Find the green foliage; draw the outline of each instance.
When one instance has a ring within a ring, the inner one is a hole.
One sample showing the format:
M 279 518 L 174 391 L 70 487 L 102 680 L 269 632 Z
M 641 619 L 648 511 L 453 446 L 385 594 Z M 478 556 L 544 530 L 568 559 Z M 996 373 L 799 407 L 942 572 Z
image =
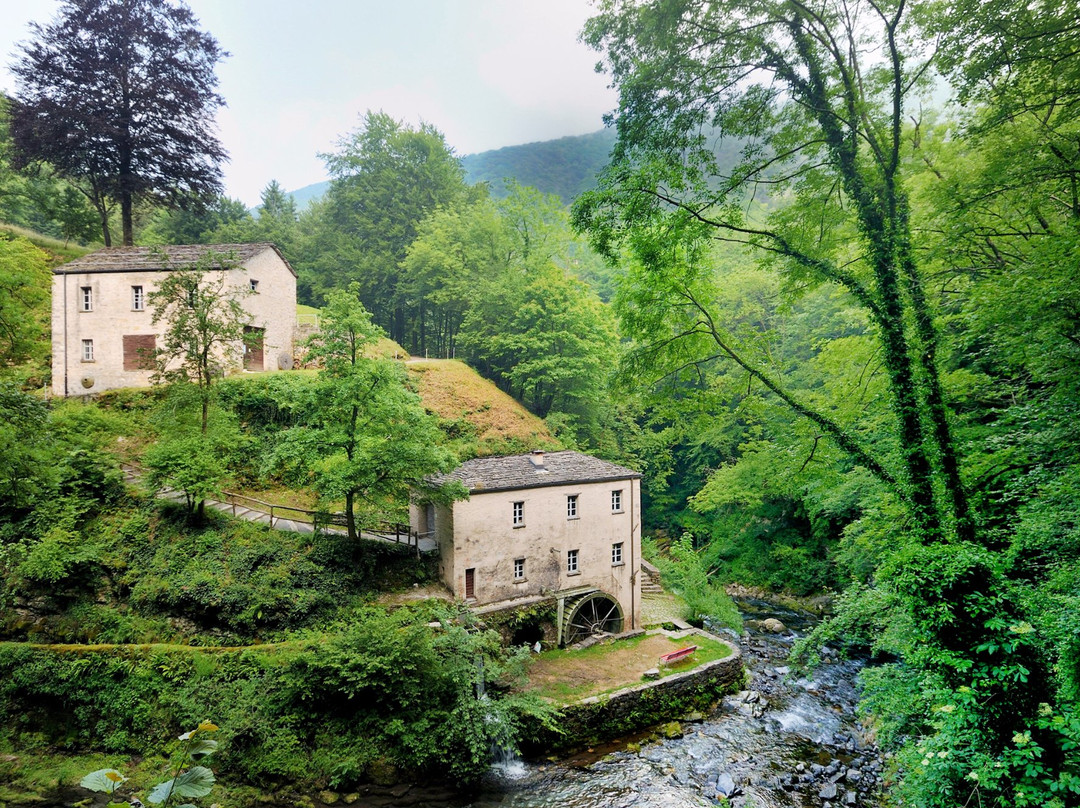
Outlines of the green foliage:
M 395 772 L 398 777 L 445 776 L 468 783 L 487 770 L 493 738 L 513 746 L 523 715 L 542 721 L 550 712 L 534 700 L 506 695 L 504 688 L 518 665 L 514 655 L 506 655 L 493 632 L 476 631 L 467 614 L 443 614 L 443 628 L 433 631 L 402 612 L 391 615 L 372 608 L 356 613 L 348 626 L 335 633 L 315 635 L 290 643 L 245 650 L 200 652 L 164 646 L 107 650 L 72 649 L 43 650 L 12 644 L 0 645 L 0 708 L 6 735 L 32 728 L 67 749 L 90 744 L 112 752 L 156 753 L 170 745 L 170 727 L 209 713 L 221 717 L 223 741 L 218 757 L 221 769 L 256 784 L 285 778 L 312 785 L 352 786 L 363 779 Z M 487 681 L 486 696 L 478 697 L 481 676 Z
M 564 205 L 570 204 L 577 195 L 595 185 L 595 176 L 606 162 L 614 141 L 612 130 L 606 129 L 595 133 L 509 147 L 465 156 L 461 161 L 469 183 L 487 183 L 494 197 L 501 198 L 509 194 L 507 178 L 512 178 L 515 183 L 539 189 L 542 193 L 556 195 Z
M 656 553 L 655 548 L 648 550 L 660 570 L 666 586 L 685 603 L 685 618 L 700 626 L 704 620 L 711 620 L 739 632 L 742 628 L 742 620 L 737 608 L 718 582 L 710 578 L 709 572 L 701 557 L 693 548 L 691 536 L 685 534 L 672 542 L 665 553 Z
M 12 367 L 32 360 L 43 364 L 48 338 L 50 277 L 45 253 L 25 239 L 19 238 L 9 239 L 0 234 L 0 372 L 8 371 Z
M 211 722 L 205 720 L 194 730 L 182 734 L 178 740 L 183 744 L 174 754 L 172 777 L 156 785 L 146 795 L 146 802 L 167 808 L 185 798 L 184 808 L 191 804 L 186 799 L 206 797 L 211 793 L 215 780 L 213 772 L 200 763 L 217 749 L 217 741 L 203 737 L 208 733 L 216 732 L 219 728 Z M 114 769 L 102 769 L 90 773 L 81 779 L 79 785 L 89 790 L 107 793 L 113 798 L 127 780 L 122 774 Z M 110 799 L 110 805 L 115 805 L 115 799 Z
M 365 505 L 369 514 L 397 515 L 413 489 L 427 487 L 426 478 L 435 473 L 448 471 L 457 459 L 441 445 L 436 419 L 424 411 L 417 396 L 406 387 L 404 372 L 398 362 L 365 357 L 365 351 L 379 333 L 358 298 L 359 284 L 353 284 L 348 291 L 331 291 L 321 315 L 320 329 L 308 343 L 308 357 L 322 364 L 316 385 L 287 390 L 300 396 L 283 405 L 296 411 L 302 423 L 285 434 L 275 450 L 273 461 L 291 477 L 304 477 L 326 502 L 344 501 L 349 539 L 358 538 L 358 506 Z M 451 495 L 463 495 L 459 485 Z

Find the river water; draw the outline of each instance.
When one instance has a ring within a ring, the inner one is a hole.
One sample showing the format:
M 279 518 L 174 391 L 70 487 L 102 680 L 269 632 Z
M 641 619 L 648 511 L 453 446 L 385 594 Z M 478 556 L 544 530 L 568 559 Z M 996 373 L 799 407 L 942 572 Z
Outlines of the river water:
M 739 600 L 747 630 L 739 640 L 751 678 L 747 691 L 726 699 L 712 714 L 684 725 L 684 737 L 654 741 L 626 749 L 626 741 L 585 757 L 547 764 L 513 762 L 497 766 L 482 791 L 470 800 L 456 803 L 463 808 L 670 808 L 717 805 L 722 794 L 733 808 L 828 808 L 880 806 L 880 777 L 883 766 L 879 751 L 867 740 L 853 713 L 857 695 L 853 683 L 861 662 L 840 659 L 826 648 L 826 661 L 809 679 L 796 676 L 786 663 L 791 644 L 811 625 L 813 618 L 763 601 L 748 599 Z M 768 631 L 760 624 L 769 617 L 779 619 L 787 629 L 778 633 Z

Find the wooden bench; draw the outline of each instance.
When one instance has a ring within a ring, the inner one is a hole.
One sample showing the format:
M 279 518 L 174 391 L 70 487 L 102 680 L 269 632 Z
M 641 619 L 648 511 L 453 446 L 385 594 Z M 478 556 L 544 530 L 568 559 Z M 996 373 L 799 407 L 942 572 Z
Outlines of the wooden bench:
M 660 656 L 659 659 L 660 664 L 665 665 L 684 659 L 688 657 L 698 650 L 698 646 L 692 645 Z

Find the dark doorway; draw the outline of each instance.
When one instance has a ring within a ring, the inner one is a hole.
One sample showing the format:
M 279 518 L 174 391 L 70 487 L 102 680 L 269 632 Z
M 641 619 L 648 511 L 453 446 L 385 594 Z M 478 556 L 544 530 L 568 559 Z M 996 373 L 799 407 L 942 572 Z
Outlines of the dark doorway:
M 471 600 L 475 599 L 475 568 L 469 568 L 465 570 L 465 600 Z

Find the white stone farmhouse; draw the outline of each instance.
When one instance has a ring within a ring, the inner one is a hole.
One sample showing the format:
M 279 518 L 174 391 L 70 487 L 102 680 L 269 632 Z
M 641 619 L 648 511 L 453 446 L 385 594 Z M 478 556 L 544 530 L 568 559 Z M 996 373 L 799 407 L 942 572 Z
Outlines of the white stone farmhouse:
M 640 473 L 575 451 L 535 452 L 530 454 L 472 459 L 432 482 L 460 481 L 469 490 L 469 499 L 446 505 L 418 503 L 411 506 L 411 528 L 419 534 L 433 534 L 439 546 L 441 579 L 456 597 L 481 608 L 493 604 L 517 605 L 553 598 L 557 603 L 558 643 L 567 644 L 597 633 L 617 633 L 641 626 Z
M 209 254 L 217 257 L 208 269 L 226 274 L 226 285 L 251 291 L 239 299 L 249 316 L 247 346 L 237 346 L 237 366 L 224 369 L 260 371 L 291 367 L 296 319 L 296 273 L 272 243 L 189 245 L 105 248 L 55 268 L 52 289 L 52 391 L 57 396 L 83 395 L 120 387 L 149 385 L 153 369 L 153 352 L 159 345 L 164 323 L 154 324 L 150 295 L 170 270 L 193 267 Z

